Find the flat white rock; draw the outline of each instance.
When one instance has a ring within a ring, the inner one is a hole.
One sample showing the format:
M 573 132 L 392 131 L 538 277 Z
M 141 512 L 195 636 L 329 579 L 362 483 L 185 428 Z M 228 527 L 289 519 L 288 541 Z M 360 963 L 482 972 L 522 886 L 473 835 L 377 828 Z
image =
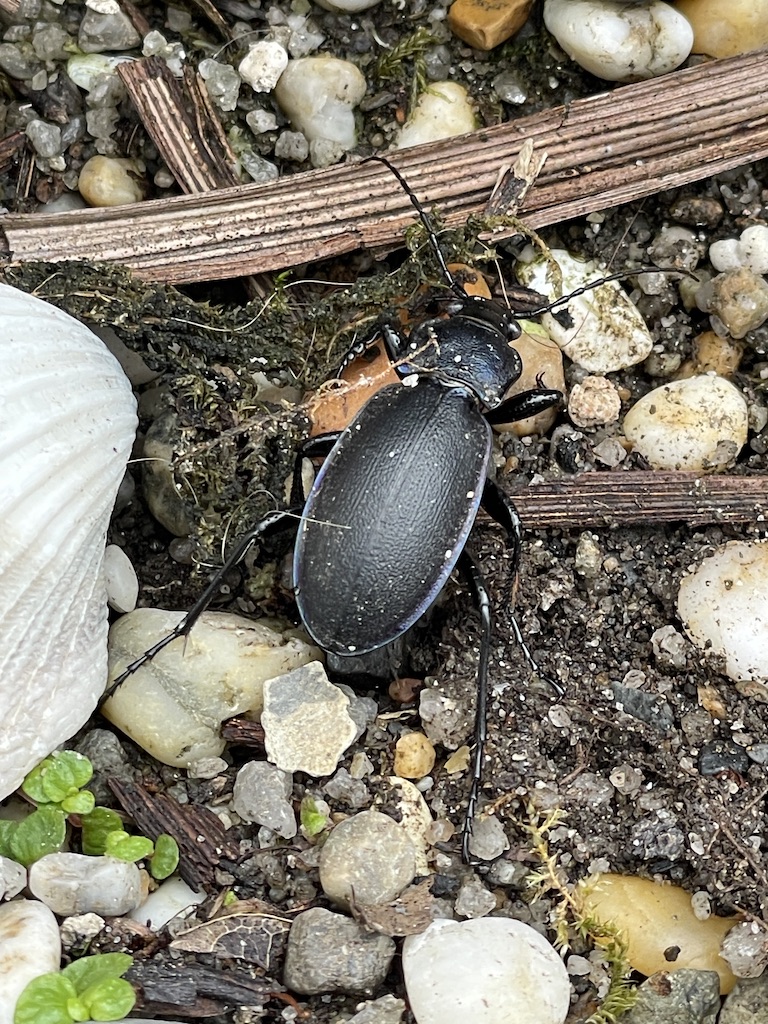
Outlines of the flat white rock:
M 61 947 L 58 924 L 54 914 L 39 901 L 20 899 L 0 906 L 0 1024 L 13 1024 L 14 1011 L 18 997 L 31 980 L 43 974 L 58 970 L 61 965 Z
M 146 896 L 142 873 L 135 864 L 105 856 L 97 857 L 64 852 L 45 855 L 29 868 L 29 889 L 36 897 L 56 914 L 63 916 L 92 913 L 105 917 L 123 915 L 139 906 Z
M 108 602 L 111 608 L 121 613 L 126 613 L 135 609 L 138 596 L 139 585 L 137 576 L 134 568 L 126 553 L 117 545 L 112 544 L 106 546 L 104 567 Z
M 738 389 L 722 378 L 712 374 L 695 376 L 663 385 L 643 396 L 626 414 L 623 427 L 626 438 L 632 443 L 634 451 L 642 455 L 653 469 L 709 473 L 723 470 L 732 465 L 747 439 L 748 411 L 746 401 Z
M 203 902 L 206 897 L 205 892 L 195 892 L 181 877 L 171 877 L 165 881 L 138 906 L 127 914 L 130 918 L 145 925 L 155 932 L 174 919 L 182 920 L 190 915 L 196 906 Z
M 354 110 L 366 93 L 366 81 L 359 69 L 352 63 L 330 56 L 317 56 L 291 60 L 276 85 L 274 93 L 279 105 L 297 130 L 303 133 L 309 141 L 326 140 L 338 144 L 344 150 L 351 150 L 356 144 Z
M 103 715 L 157 759 L 172 766 L 188 767 L 203 759 L 220 755 L 225 745 L 218 732 L 221 721 L 245 712 L 261 713 L 264 681 L 321 657 L 321 652 L 309 643 L 264 621 L 255 621 L 227 613 L 204 612 L 188 636 L 174 641 L 132 676 L 104 703 Z M 109 679 L 114 680 L 125 667 L 173 629 L 184 615 L 180 612 L 144 608 L 124 616 L 111 627 L 109 638 Z
M 135 401 L 126 375 L 100 339 L 78 321 L 45 302 L 0 283 L 0 319 L 4 328 L 0 353 L 0 520 L 3 534 L 0 543 L 0 702 L 0 799 L 14 791 L 31 768 L 85 724 L 105 687 L 107 668 L 107 601 L 104 571 L 105 538 L 114 501 L 130 454 L 136 427 Z
M 685 17 L 668 4 L 658 0 L 636 4 L 625 3 L 620 0 L 546 0 L 544 7 L 545 25 L 568 55 L 593 75 L 609 81 L 631 82 L 647 79 L 670 72 L 683 63 L 690 53 L 693 43 L 693 29 Z
M 718 547 L 710 557 L 706 558 L 688 575 L 681 580 L 677 601 L 678 611 L 687 633 L 699 648 L 724 658 L 727 676 L 737 681 L 768 680 L 768 543 L 733 541 Z
M 653 339 L 640 313 L 616 280 L 598 286 L 569 301 L 567 309 L 573 321 L 573 327 L 565 328 L 549 313 L 542 315 L 542 324 L 551 338 L 574 363 L 594 374 L 605 374 L 629 367 L 644 360 L 652 351 Z M 554 268 L 542 255 L 528 262 L 519 261 L 515 271 L 522 284 L 548 296 L 552 301 L 603 277 L 606 273 L 594 263 L 577 259 L 564 250 L 553 249 L 551 253 L 562 273 L 562 285 L 558 285 Z
M 566 968 L 553 947 L 533 928 L 521 922 L 506 918 L 481 918 L 460 922 L 436 920 L 422 934 L 406 937 L 403 948 L 403 969 L 408 1000 L 418 1024 L 529 1024 L 563 1024 L 568 1013 L 571 989 Z

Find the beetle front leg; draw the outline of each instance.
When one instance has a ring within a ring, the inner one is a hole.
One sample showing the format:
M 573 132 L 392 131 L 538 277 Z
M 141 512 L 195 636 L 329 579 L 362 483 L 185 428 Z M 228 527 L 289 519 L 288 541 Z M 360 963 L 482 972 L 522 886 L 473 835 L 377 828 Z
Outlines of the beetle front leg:
M 507 399 L 497 407 L 485 413 L 485 418 L 492 424 L 510 423 L 525 419 L 560 404 L 563 399 L 562 393 L 553 389 L 537 388 L 522 392 Z

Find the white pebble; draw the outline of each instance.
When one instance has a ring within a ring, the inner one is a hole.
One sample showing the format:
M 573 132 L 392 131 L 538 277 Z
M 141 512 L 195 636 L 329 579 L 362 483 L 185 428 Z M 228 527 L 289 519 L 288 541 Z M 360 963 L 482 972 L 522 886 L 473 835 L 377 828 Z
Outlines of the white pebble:
M 146 183 L 134 160 L 96 155 L 88 160 L 81 169 L 78 181 L 78 190 L 87 203 L 93 207 L 108 207 L 136 203 L 143 199 L 146 191 Z
M 709 257 L 715 269 L 721 272 L 745 267 L 757 274 L 768 274 L 768 225 L 755 224 L 745 229 L 738 240 L 730 238 L 716 241 L 710 246 Z
M 720 546 L 691 573 L 682 579 L 678 595 L 678 611 L 688 634 L 698 647 L 725 658 L 725 672 L 733 680 L 768 680 L 768 543 L 733 541 Z
M 39 901 L 20 899 L 0 906 L 0 1006 L 0 1024 L 13 1024 L 15 1007 L 20 994 L 31 980 L 43 974 L 59 970 L 61 963 L 61 948 L 58 925 L 53 913 Z
M 280 78 L 274 91 L 278 103 L 296 129 L 304 134 L 310 142 L 325 140 L 338 144 L 343 151 L 353 149 L 356 143 L 354 108 L 360 103 L 366 92 L 365 78 L 357 67 L 351 63 L 331 56 L 319 56 L 291 60 Z
M 120 916 L 138 907 L 146 896 L 145 877 L 135 864 L 104 856 L 97 857 L 71 853 L 52 853 L 41 858 L 29 868 L 29 890 L 55 914 L 62 916 L 91 913 L 107 916 Z
M 72 56 L 67 62 L 67 75 L 77 86 L 89 93 L 98 80 L 113 73 L 115 68 L 120 64 L 133 59 L 127 56 L 120 56 L 103 53 L 85 53 Z
M 225 745 L 218 732 L 221 721 L 245 711 L 258 713 L 262 710 L 264 681 L 322 656 L 317 648 L 262 621 L 255 622 L 236 615 L 209 612 L 202 615 L 187 638 L 178 638 L 127 680 L 104 705 L 103 714 L 153 756 L 171 766 L 186 767 L 208 757 L 219 757 Z M 111 627 L 109 638 L 110 680 L 177 625 L 184 613 L 142 608 L 123 616 Z
M 15 861 L 0 855 L 0 900 L 9 900 L 18 895 L 25 887 L 27 883 L 27 877 L 25 868 Z
M 615 422 L 619 417 L 621 409 L 621 399 L 615 385 L 605 377 L 590 375 L 572 388 L 568 400 L 568 414 L 574 425 L 587 429 Z
M 393 144 L 392 149 L 402 149 L 417 145 L 464 134 L 474 130 L 477 124 L 475 112 L 470 102 L 467 90 L 459 83 L 447 81 L 430 83 L 428 90 L 421 94 L 411 115 L 398 134 Z
M 278 80 L 288 64 L 288 54 L 283 46 L 276 41 L 262 40 L 253 45 L 238 66 L 238 71 L 241 77 L 256 92 L 269 92 L 273 90 Z
M 339 13 L 354 14 L 372 8 L 382 1 L 380 0 L 316 0 L 319 6 L 328 11 Z
M 693 43 L 693 31 L 687 19 L 662 0 L 654 0 L 638 5 L 625 3 L 620 0 L 546 0 L 544 7 L 545 25 L 569 56 L 592 74 L 605 80 L 627 82 L 644 80 L 670 72 L 683 63 L 690 53 Z
M 135 570 L 129 558 L 122 548 L 113 544 L 106 547 L 104 566 L 108 605 L 119 613 L 126 613 L 134 610 L 137 601 L 139 585 Z
M 747 438 L 748 412 L 746 401 L 737 389 L 722 378 L 710 374 L 694 376 L 658 387 L 639 400 L 624 417 L 624 433 L 636 452 L 643 456 L 653 469 L 698 472 L 715 472 L 724 470 L 733 464 Z
M 158 931 L 173 919 L 182 920 L 190 916 L 196 906 L 203 902 L 206 897 L 205 892 L 196 892 L 179 877 L 171 877 L 165 881 L 138 906 L 128 914 L 131 919 L 145 925 L 153 931 Z
M 573 327 L 565 328 L 549 313 L 543 315 L 542 323 L 550 336 L 573 362 L 594 374 L 605 374 L 632 366 L 646 358 L 652 350 L 653 340 L 640 312 L 615 280 L 594 288 L 567 302 L 567 309 L 573 321 Z M 537 257 L 529 262 L 517 262 L 516 275 L 524 285 L 549 296 L 550 301 L 600 279 L 605 273 L 594 263 L 577 259 L 564 250 L 554 249 L 552 255 L 562 271 L 562 290 L 558 290 L 552 268 L 544 257 Z
M 460 922 L 436 920 L 422 934 L 406 937 L 403 948 L 403 969 L 408 1000 L 418 1024 L 507 1024 L 563 1024 L 568 1013 L 571 989 L 566 969 L 557 953 L 539 933 L 524 923 L 509 918 L 484 918 Z

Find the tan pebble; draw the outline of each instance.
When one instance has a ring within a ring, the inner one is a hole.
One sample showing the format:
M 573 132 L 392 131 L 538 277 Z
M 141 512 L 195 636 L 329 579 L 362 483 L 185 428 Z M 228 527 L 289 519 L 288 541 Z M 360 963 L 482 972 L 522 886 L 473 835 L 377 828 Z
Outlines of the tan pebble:
M 520 377 L 510 389 L 506 397 L 510 397 L 528 390 L 537 388 L 539 378 L 543 387 L 565 392 L 565 382 L 563 366 L 563 355 L 558 345 L 552 340 L 544 329 L 536 324 L 527 324 L 520 337 L 513 343 L 522 358 L 523 372 Z M 495 425 L 494 429 L 500 432 L 511 432 L 520 438 L 534 434 L 543 435 L 551 428 L 557 416 L 557 408 L 552 408 L 521 420 L 505 424 Z
M 682 365 L 676 376 L 680 378 L 712 372 L 725 377 L 732 375 L 738 369 L 744 350 L 743 343 L 727 338 L 722 338 L 713 331 L 707 331 L 696 337 L 693 342 L 692 357 Z
M 78 189 L 83 198 L 90 206 L 97 207 L 117 206 L 140 202 L 144 198 L 146 191 L 146 183 L 134 161 L 122 158 L 114 158 L 98 155 L 88 160 L 80 171 Z
M 422 778 L 428 774 L 434 766 L 435 760 L 435 750 L 428 738 L 424 734 L 417 732 L 402 735 L 397 742 L 395 750 L 394 771 L 396 776 L 407 779 Z
M 621 409 L 621 399 L 615 386 L 607 378 L 600 376 L 587 376 L 581 383 L 574 386 L 568 399 L 568 415 L 576 426 L 584 428 L 592 428 L 614 422 L 618 419 Z
M 718 274 L 711 282 L 712 293 L 708 311 L 719 316 L 731 336 L 737 339 L 743 338 L 748 332 L 761 326 L 768 318 L 768 284 L 761 276 L 744 267 Z
M 639 877 L 606 874 L 598 877 L 596 884 L 591 883 L 581 892 L 585 912 L 595 915 L 600 922 L 613 924 L 625 935 L 629 962 L 634 969 L 647 976 L 660 971 L 669 972 L 686 968 L 716 971 L 720 977 L 721 991 L 724 995 L 733 988 L 736 979 L 727 964 L 719 955 L 720 945 L 724 936 L 739 919 L 712 916 L 703 921 L 696 918 L 689 893 L 677 886 L 656 883 Z M 664 952 L 670 949 L 680 949 L 674 961 L 667 960 Z
M 423 680 L 413 678 L 405 677 L 396 679 L 389 685 L 388 692 L 391 699 L 398 703 L 404 704 L 413 702 L 418 692 L 424 685 Z
M 768 44 L 768 0 L 730 0 L 726 5 L 720 0 L 678 0 L 676 8 L 690 23 L 694 32 L 693 53 L 709 55 L 713 57 L 728 57 L 758 49 Z
M 528 18 L 532 5 L 532 0 L 456 0 L 449 10 L 448 19 L 449 26 L 454 34 L 474 48 L 482 50 L 490 50 L 508 39 L 522 28 Z
M 468 746 L 463 745 L 451 754 L 445 764 L 445 770 L 450 774 L 460 773 L 466 771 L 469 766 L 470 751 Z

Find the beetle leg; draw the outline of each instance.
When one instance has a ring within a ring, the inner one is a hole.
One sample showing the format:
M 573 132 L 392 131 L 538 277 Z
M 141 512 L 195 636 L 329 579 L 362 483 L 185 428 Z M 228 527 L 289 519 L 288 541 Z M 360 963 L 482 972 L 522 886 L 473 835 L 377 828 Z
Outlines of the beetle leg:
M 301 505 L 306 500 L 306 496 L 303 492 L 302 479 L 302 463 L 305 458 L 311 459 L 326 458 L 341 435 L 342 431 L 335 431 L 305 439 L 300 445 L 297 452 L 292 478 L 289 502 L 291 506 Z
M 174 640 L 187 635 L 201 615 L 208 607 L 218 592 L 222 580 L 228 571 L 242 560 L 249 550 L 260 538 L 285 525 L 285 520 L 293 517 L 297 523 L 301 508 L 271 512 L 256 527 L 245 534 L 223 564 L 216 572 L 202 594 L 173 630 L 145 652 L 124 670 L 105 691 L 99 702 L 99 708 L 127 678 L 153 659 L 158 653 Z
M 471 839 L 475 814 L 479 798 L 487 734 L 487 680 L 492 624 L 490 597 L 484 580 L 477 566 L 465 549 L 456 564 L 470 587 L 475 605 L 480 614 L 482 630 L 477 675 L 477 685 L 474 734 L 475 748 L 472 769 L 472 779 L 462 831 L 461 847 L 463 861 L 469 864 L 470 858 L 469 844 Z
M 496 408 L 485 413 L 485 418 L 492 424 L 507 423 L 525 419 L 557 405 L 564 399 L 561 392 L 555 390 L 540 388 L 536 388 L 522 392 L 509 398 Z
M 505 530 L 511 555 L 511 570 L 508 585 L 512 628 L 517 642 L 531 670 L 551 687 L 559 697 L 563 697 L 565 692 L 560 684 L 541 672 L 526 643 L 514 612 L 514 599 L 517 587 L 519 565 L 522 541 L 522 525 L 517 511 L 510 497 L 498 487 L 494 481 L 486 479 L 481 505 L 490 516 Z

